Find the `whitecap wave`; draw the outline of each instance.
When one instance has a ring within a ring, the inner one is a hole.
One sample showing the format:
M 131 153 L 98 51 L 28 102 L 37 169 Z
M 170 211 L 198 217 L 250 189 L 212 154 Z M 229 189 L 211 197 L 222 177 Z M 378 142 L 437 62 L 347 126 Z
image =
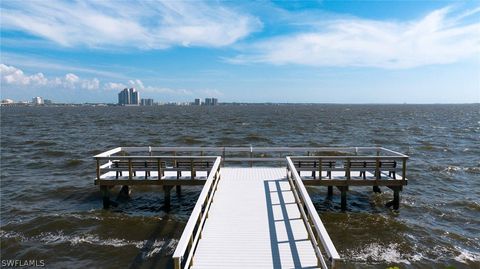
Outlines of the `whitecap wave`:
M 410 264 L 423 258 L 422 254 L 407 254 L 400 252 L 398 244 L 383 245 L 376 243 L 372 243 L 363 248 L 350 251 L 347 255 L 350 259 L 359 262 L 365 262 L 372 263 L 378 262 L 397 263 Z
M 61 231 L 56 233 L 46 232 L 32 238 L 33 240 L 37 240 L 43 242 L 47 244 L 60 244 L 67 243 L 73 246 L 80 244 L 86 243 L 87 244 L 108 246 L 117 247 L 122 247 L 132 245 L 138 248 L 142 248 L 146 241 L 133 241 L 121 239 L 113 238 L 102 239 L 96 235 L 89 234 L 79 235 L 66 235 Z
M 479 262 L 480 260 L 480 253 L 477 253 L 473 252 L 457 247 L 455 247 L 456 250 L 460 252 L 460 254 L 459 255 L 455 257 L 455 260 L 462 263 L 475 262 Z

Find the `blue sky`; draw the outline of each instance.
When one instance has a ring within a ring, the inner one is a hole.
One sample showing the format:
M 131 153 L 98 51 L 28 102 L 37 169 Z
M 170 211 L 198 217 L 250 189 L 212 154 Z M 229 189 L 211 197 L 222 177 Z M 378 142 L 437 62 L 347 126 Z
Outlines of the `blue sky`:
M 480 102 L 480 5 L 478 1 L 259 1 L 252 2 L 234 1 L 62 1 L 13 1 L 3 0 L 1 4 L 1 99 L 29 100 L 36 95 L 59 102 L 116 102 L 118 92 L 125 87 L 136 87 L 144 98 L 152 98 L 159 102 L 176 101 L 191 101 L 195 98 L 215 97 L 228 102 L 304 102 L 327 103 L 463 103 Z

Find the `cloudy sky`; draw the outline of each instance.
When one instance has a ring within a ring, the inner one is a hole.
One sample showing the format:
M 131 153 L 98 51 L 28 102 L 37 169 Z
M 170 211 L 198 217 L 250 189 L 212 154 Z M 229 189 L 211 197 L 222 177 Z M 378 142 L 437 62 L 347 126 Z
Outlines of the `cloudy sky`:
M 2 0 L 1 4 L 1 62 L 1 99 L 30 100 L 34 95 L 60 102 L 117 102 L 117 92 L 126 87 L 136 87 L 144 98 L 153 98 L 157 101 L 190 101 L 197 97 L 217 97 L 222 101 L 257 102 L 380 103 L 463 103 L 480 102 L 480 3 L 475 1 L 258 1 L 245 3 L 238 1 L 107 1 L 16 1 Z

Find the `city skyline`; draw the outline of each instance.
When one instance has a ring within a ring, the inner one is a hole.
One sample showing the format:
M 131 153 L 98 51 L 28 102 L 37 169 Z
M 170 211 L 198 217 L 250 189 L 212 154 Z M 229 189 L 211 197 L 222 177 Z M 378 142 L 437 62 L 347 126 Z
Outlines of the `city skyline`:
M 196 98 L 218 98 L 225 102 L 335 103 L 480 103 L 480 5 L 472 1 L 415 1 L 361 2 L 357 3 L 333 1 L 236 3 L 232 2 L 154 2 L 74 1 L 38 2 L 1 1 L 1 99 L 29 100 L 36 95 L 59 102 L 81 102 L 116 103 L 116 94 L 124 88 L 138 88 L 144 98 L 177 102 L 190 102 Z

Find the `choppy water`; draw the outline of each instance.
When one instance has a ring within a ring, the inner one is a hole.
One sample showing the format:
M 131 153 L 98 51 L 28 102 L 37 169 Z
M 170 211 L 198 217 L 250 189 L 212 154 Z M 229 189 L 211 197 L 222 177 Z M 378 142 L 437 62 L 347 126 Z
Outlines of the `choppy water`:
M 236 146 L 370 146 L 381 145 L 410 155 L 408 174 L 410 181 L 402 193 L 400 211 L 395 213 L 383 206 L 391 197 L 390 191 L 374 195 L 369 188 L 354 188 L 348 193 L 349 212 L 340 213 L 338 192 L 332 201 L 327 200 L 325 189 L 314 187 L 307 188 L 338 250 L 351 268 L 382 268 L 395 265 L 401 268 L 480 268 L 480 105 L 286 105 L 280 106 L 251 105 L 245 106 L 191 107 L 125 107 L 1 108 L 1 215 L 0 219 L 1 259 L 44 260 L 46 268 L 160 268 L 172 266 L 171 257 L 201 187 L 185 188 L 179 198 L 173 192 L 171 212 L 166 212 L 163 207 L 163 195 L 159 188 L 151 187 L 133 188 L 133 199 L 110 211 L 102 211 L 99 190 L 93 185 L 94 169 L 93 155 L 116 146 Z

